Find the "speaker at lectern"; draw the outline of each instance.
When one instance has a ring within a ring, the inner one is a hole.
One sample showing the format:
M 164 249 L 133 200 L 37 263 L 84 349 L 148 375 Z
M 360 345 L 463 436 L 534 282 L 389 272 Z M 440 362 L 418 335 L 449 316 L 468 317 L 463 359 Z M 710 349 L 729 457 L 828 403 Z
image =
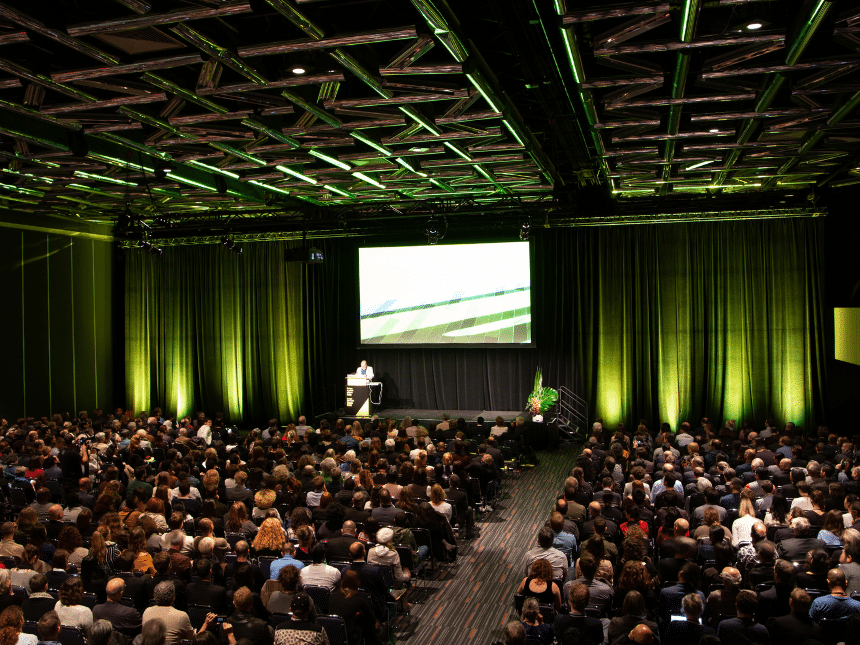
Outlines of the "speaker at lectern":
M 370 417 L 373 411 L 373 407 L 370 398 L 370 386 L 367 377 L 350 374 L 346 376 L 346 396 L 345 415 L 356 417 Z

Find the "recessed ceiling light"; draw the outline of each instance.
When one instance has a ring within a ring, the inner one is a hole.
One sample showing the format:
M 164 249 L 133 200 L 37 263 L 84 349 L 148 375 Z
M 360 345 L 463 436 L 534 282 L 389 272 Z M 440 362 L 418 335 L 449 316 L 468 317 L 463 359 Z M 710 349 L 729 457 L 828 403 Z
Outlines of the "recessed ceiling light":
M 754 21 L 747 24 L 747 29 L 751 30 L 755 30 L 760 29 L 763 25 L 763 23 L 758 21 Z
M 412 152 L 419 153 L 423 152 L 427 152 L 430 148 L 422 147 L 414 147 L 409 150 Z
M 717 128 L 713 128 L 709 130 L 709 132 L 714 133 L 719 132 L 719 129 Z
M 303 67 L 299 66 L 295 66 L 291 71 L 295 74 L 302 74 L 306 73 L 306 69 Z

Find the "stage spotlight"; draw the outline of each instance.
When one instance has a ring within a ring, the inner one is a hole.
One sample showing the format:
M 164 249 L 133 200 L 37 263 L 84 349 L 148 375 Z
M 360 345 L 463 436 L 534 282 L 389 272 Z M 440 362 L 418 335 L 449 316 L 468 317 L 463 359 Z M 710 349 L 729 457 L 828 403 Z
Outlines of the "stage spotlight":
M 519 236 L 520 240 L 524 241 L 528 241 L 530 233 L 530 224 L 529 220 L 525 220 L 522 224 L 519 232 Z
M 298 75 L 302 74 L 306 74 L 306 69 L 302 66 L 301 65 L 297 65 L 292 68 L 291 72 Z

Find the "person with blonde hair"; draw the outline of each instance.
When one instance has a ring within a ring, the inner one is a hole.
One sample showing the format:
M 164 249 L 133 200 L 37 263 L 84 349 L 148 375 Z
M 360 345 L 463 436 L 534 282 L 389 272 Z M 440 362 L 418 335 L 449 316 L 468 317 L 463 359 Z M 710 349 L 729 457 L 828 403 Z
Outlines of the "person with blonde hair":
M 252 512 L 252 519 L 265 518 L 269 509 L 273 510 L 278 520 L 282 520 L 280 514 L 277 510 L 272 508 L 277 498 L 277 493 L 271 489 L 262 489 L 257 491 L 254 498 L 255 506 Z
M 743 496 L 742 495 L 738 512 L 738 518 L 732 523 L 732 546 L 738 548 L 742 542 L 751 542 L 751 533 L 753 525 L 759 522 L 756 513 L 753 502 L 749 497 Z
M 445 518 L 450 523 L 452 520 L 452 505 L 446 501 L 446 495 L 442 487 L 437 483 L 432 486 L 430 490 L 430 503 L 434 510 Z
M 284 544 L 286 539 L 280 521 L 275 518 L 267 518 L 262 524 L 258 532 L 251 545 L 251 552 L 254 557 L 260 557 L 260 556 L 277 558 L 281 556 Z

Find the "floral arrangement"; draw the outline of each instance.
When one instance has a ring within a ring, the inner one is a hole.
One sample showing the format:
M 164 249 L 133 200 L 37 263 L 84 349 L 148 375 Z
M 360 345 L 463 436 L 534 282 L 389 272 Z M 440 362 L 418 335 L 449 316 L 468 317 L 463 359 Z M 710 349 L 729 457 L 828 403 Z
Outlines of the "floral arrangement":
M 558 394 L 556 390 L 542 385 L 542 371 L 539 366 L 536 371 L 533 391 L 529 394 L 528 401 L 528 406 L 533 417 L 541 416 L 558 400 Z

